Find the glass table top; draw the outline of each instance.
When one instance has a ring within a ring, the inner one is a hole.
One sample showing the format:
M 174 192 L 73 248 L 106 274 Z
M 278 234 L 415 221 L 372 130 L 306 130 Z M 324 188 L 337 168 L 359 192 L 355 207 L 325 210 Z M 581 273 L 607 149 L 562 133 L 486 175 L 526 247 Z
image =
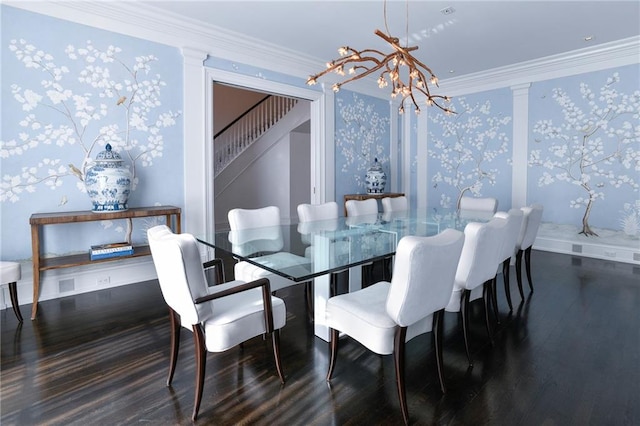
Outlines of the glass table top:
M 448 228 L 462 230 L 470 221 L 487 222 L 493 215 L 480 212 L 462 212 L 444 209 L 422 209 L 367 216 L 347 217 L 340 217 L 336 219 L 250 229 L 239 231 L 219 230 L 209 235 L 196 236 L 199 241 L 209 246 L 294 281 L 301 282 L 329 273 L 339 271 L 393 255 L 401 238 L 408 235 L 425 236 L 433 236 Z

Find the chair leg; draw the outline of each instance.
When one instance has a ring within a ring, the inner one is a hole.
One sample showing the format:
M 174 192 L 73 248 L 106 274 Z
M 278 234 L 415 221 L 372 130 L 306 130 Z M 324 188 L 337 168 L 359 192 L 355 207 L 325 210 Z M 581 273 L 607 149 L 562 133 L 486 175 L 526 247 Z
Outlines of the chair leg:
M 442 393 L 446 393 L 446 389 L 444 381 L 443 366 L 442 345 L 443 323 L 444 309 L 434 313 L 433 318 L 433 327 L 432 325 L 433 333 L 433 340 L 435 351 L 437 370 L 439 380 Z
M 464 290 L 462 295 L 461 304 L 461 311 L 463 326 L 463 333 L 466 352 L 468 359 L 470 368 L 473 364 L 470 352 L 468 331 L 469 325 L 469 301 L 471 290 Z
M 331 328 L 330 331 L 330 340 L 331 338 L 330 347 L 330 360 L 326 380 L 330 381 L 335 365 L 337 356 L 338 346 L 339 334 L 338 330 Z
M 494 315 L 496 319 L 497 324 L 500 324 L 500 320 L 497 302 L 497 273 L 491 281 L 491 296 Z
M 522 260 L 523 250 L 518 250 L 517 254 L 516 255 L 516 274 L 518 287 L 521 297 L 522 300 L 524 300 L 524 294 L 522 284 Z
M 169 372 L 166 384 L 170 386 L 173 378 L 177 361 L 179 351 L 180 337 L 181 328 L 179 316 L 173 309 L 169 308 L 170 324 L 171 330 L 171 334 L 170 361 Z
M 510 257 L 503 262 L 503 270 L 502 268 L 504 284 L 505 293 L 509 308 L 509 311 L 512 312 L 513 310 L 511 297 L 510 290 L 510 278 L 509 274 L 510 270 Z
M 13 310 L 19 322 L 21 323 L 23 322 L 23 318 L 20 311 L 18 299 L 17 288 L 17 282 L 13 282 L 8 284 L 9 292 Z
M 525 265 L 527 277 L 531 293 L 533 290 L 531 274 L 531 260 L 530 260 L 532 248 L 530 245 L 530 247 L 526 249 L 524 253 L 525 261 Z
M 483 297 L 485 313 L 485 324 L 490 341 L 491 346 L 495 345 L 494 344 L 489 318 L 489 299 L 491 296 L 491 289 L 495 280 L 495 276 L 494 279 L 486 281 L 483 285 Z
M 196 360 L 196 385 L 194 403 L 194 407 L 192 417 L 192 421 L 196 420 L 200 405 L 202 396 L 204 381 L 204 376 L 206 361 L 206 351 L 204 334 L 202 328 L 199 324 L 193 326 L 194 341 Z
M 281 363 L 280 348 L 280 335 L 279 330 L 276 330 L 271 333 L 272 335 L 272 343 L 274 352 L 274 356 L 277 370 L 281 383 L 284 384 L 285 380 Z
M 394 339 L 394 354 L 396 377 L 396 381 L 400 404 L 405 425 L 409 423 L 408 409 L 406 399 L 406 391 L 404 378 L 405 376 L 405 366 L 404 362 L 405 354 L 405 342 L 407 327 L 397 327 Z

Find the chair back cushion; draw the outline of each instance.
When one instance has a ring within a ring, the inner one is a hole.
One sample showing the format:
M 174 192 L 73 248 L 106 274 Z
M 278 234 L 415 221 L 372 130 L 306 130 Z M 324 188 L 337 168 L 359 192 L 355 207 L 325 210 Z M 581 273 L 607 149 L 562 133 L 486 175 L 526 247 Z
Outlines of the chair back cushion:
M 386 197 L 381 200 L 382 205 L 383 209 L 383 213 L 388 213 L 396 211 L 403 211 L 408 210 L 408 199 L 404 196 L 397 197 Z
M 518 248 L 523 250 L 532 246 L 535 240 L 541 220 L 543 212 L 543 206 L 540 204 L 532 204 L 531 206 L 522 208 L 523 214 L 524 212 L 523 228 L 521 228 L 521 232 L 519 240 Z
M 488 197 L 481 198 L 475 197 L 463 196 L 460 200 L 460 204 L 459 209 L 462 210 L 481 211 L 495 213 L 497 210 L 498 205 L 498 201 L 496 198 Z
M 280 215 L 280 209 L 276 206 L 269 206 L 264 208 L 252 209 L 242 209 L 238 208 L 230 210 L 228 213 L 228 219 L 231 230 L 237 230 L 248 229 L 272 226 L 279 226 L 281 222 Z
M 336 230 L 338 226 L 339 208 L 337 203 L 334 201 L 320 204 L 299 204 L 297 208 L 299 223 L 297 228 L 301 235 L 302 241 L 306 244 L 312 244 L 312 236 L 313 232 L 330 231 Z
M 233 209 L 228 212 L 228 218 L 231 231 L 228 236 L 229 240 L 233 245 L 234 252 L 242 256 L 249 256 L 255 253 L 272 252 L 276 252 L 281 250 L 283 246 L 283 240 L 282 231 L 280 227 L 280 209 L 276 206 L 269 206 L 264 208 L 254 209 Z
M 195 305 L 194 300 L 207 295 L 207 284 L 197 243 L 192 234 L 174 234 L 165 224 L 148 229 L 147 234 L 153 260 L 164 299 L 171 308 L 180 315 L 182 324 L 198 324 L 212 316 L 211 303 L 206 303 Z
M 334 201 L 320 204 L 299 204 L 297 207 L 299 222 L 305 222 L 325 220 L 338 218 L 339 212 L 338 204 Z
M 505 218 L 506 222 L 505 238 L 504 238 L 501 246 L 499 259 L 503 261 L 512 257 L 513 256 L 517 241 L 521 230 L 523 218 L 523 212 L 519 209 L 510 209 L 507 213 L 503 212 L 496 212 L 495 217 Z
M 460 289 L 467 289 L 471 290 L 483 284 L 488 280 L 492 279 L 496 274 L 499 254 L 506 225 L 506 220 L 500 217 L 496 217 L 486 223 L 471 222 L 466 225 L 464 230 L 465 240 L 456 274 L 456 287 Z
M 370 198 L 371 199 L 359 200 L 350 200 L 346 201 L 345 205 L 347 216 L 354 217 L 352 216 L 373 215 L 378 215 L 378 207 L 377 200 Z
M 400 326 L 408 326 L 447 306 L 452 292 L 456 270 L 464 242 L 464 234 L 458 230 L 448 229 L 435 236 L 429 237 L 406 236 L 402 238 L 398 244 L 390 289 L 387 297 L 386 306 L 387 314 Z

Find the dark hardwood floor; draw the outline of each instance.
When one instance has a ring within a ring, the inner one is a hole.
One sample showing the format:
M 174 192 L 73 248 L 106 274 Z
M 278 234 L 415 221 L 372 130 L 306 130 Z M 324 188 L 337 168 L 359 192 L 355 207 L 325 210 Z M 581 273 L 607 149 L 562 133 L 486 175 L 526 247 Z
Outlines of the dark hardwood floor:
M 518 306 L 519 297 L 512 268 L 513 314 L 509 314 L 500 281 L 498 294 L 501 324 L 495 326 L 495 346 L 490 346 L 484 328 L 481 306 L 472 308 L 472 349 L 476 363 L 468 370 L 458 315 L 445 314 L 444 362 L 448 393 L 440 394 L 430 334 L 418 337 L 407 344 L 407 397 L 411 423 L 425 425 L 640 425 L 640 268 L 633 265 L 534 251 L 532 257 L 535 292 Z M 178 364 L 172 388 L 165 386 L 168 365 L 169 331 L 168 313 L 155 280 L 41 303 L 38 319 L 19 325 L 11 309 L 1 311 L 1 425 L 60 425 L 189 424 L 194 394 L 194 358 L 192 334 L 183 330 Z M 208 354 L 205 386 L 198 424 L 317 425 L 403 424 L 396 391 L 392 356 L 378 357 L 352 340 L 342 339 L 331 386 L 325 380 L 328 358 L 328 344 L 315 337 L 304 306 L 304 285 L 280 292 L 290 313 L 280 341 L 287 383 L 281 387 L 276 373 L 269 341 L 259 338 L 221 354 Z

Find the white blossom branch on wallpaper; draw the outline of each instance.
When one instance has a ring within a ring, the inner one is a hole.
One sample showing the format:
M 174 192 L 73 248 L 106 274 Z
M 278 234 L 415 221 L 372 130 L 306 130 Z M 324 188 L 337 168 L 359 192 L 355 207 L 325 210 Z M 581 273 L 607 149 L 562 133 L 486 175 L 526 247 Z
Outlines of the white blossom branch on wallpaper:
M 489 166 L 497 157 L 509 152 L 509 137 L 504 128 L 511 122 L 511 117 L 491 112 L 492 105 L 489 100 L 482 103 L 470 104 L 464 97 L 456 98 L 456 104 L 451 108 L 458 113 L 454 115 L 436 114 L 429 114 L 430 121 L 438 125 L 438 132 L 429 131 L 430 147 L 428 151 L 428 156 L 438 161 L 442 170 L 434 174 L 431 180 L 435 189 L 444 184 L 456 189 L 456 207 L 459 207 L 460 200 L 465 193 L 469 192 L 476 196 L 481 196 L 484 183 L 494 185 L 500 169 Z M 450 207 L 450 199 L 444 192 L 441 196 L 441 207 Z
M 355 172 L 353 177 L 358 187 L 365 187 L 365 171 L 377 160 L 383 167 L 388 169 L 389 158 L 387 152 L 389 141 L 382 139 L 389 127 L 390 117 L 379 115 L 373 104 L 366 104 L 362 98 L 354 94 L 352 103 L 346 103 L 340 98 L 336 99 L 339 109 L 339 115 L 344 125 L 339 127 L 336 132 L 336 146 L 344 161 L 341 172 L 344 173 Z
M 552 98 L 561 109 L 564 120 L 557 124 L 550 119 L 540 120 L 533 125 L 533 132 L 541 136 L 533 142 L 541 147 L 530 151 L 529 166 L 543 167 L 544 171 L 538 182 L 539 187 L 561 183 L 575 185 L 582 189 L 584 195 L 569 200 L 569 207 L 577 209 L 584 209 L 580 234 L 591 236 L 597 235 L 590 226 L 589 217 L 595 203 L 605 198 L 605 187 L 619 188 L 626 185 L 637 191 L 640 186 L 637 173 L 640 169 L 640 122 L 640 89 L 630 94 L 621 93 L 616 90 L 616 84 L 620 82 L 619 74 L 615 72 L 595 94 L 586 83 L 580 83 L 580 94 L 586 108 L 582 108 L 561 88 L 552 89 Z M 637 229 L 638 217 L 636 213 L 637 204 L 625 206 L 627 222 L 622 224 L 628 234 L 635 223 Z
M 151 75 L 151 65 L 158 59 L 152 55 L 137 56 L 130 65 L 117 56 L 123 50 L 112 45 L 101 51 L 88 40 L 84 47 L 66 46 L 66 60 L 60 65 L 56 64 L 54 56 L 39 49 L 25 40 L 10 40 L 9 49 L 27 70 L 41 71 L 40 88 L 24 88 L 15 83 L 11 85 L 13 97 L 25 114 L 18 124 L 23 130 L 12 139 L 0 141 L 0 158 L 5 159 L 19 156 L 47 145 L 55 145 L 61 149 L 71 147 L 76 153 L 60 152 L 61 158 L 41 158 L 23 166 L 18 174 L 3 174 L 0 186 L 0 201 L 18 202 L 23 192 L 32 193 L 41 185 L 54 189 L 62 185 L 62 180 L 68 177 L 77 179 L 77 188 L 84 192 L 84 176 L 94 157 L 94 151 L 101 151 L 107 143 L 127 159 L 132 171 L 134 190 L 138 180 L 135 168 L 152 166 L 154 158 L 162 156 L 164 141 L 161 129 L 175 125 L 181 111 L 156 111 L 162 106 L 160 94 L 166 84 L 159 75 Z M 78 72 L 70 70 L 77 64 L 82 68 Z

